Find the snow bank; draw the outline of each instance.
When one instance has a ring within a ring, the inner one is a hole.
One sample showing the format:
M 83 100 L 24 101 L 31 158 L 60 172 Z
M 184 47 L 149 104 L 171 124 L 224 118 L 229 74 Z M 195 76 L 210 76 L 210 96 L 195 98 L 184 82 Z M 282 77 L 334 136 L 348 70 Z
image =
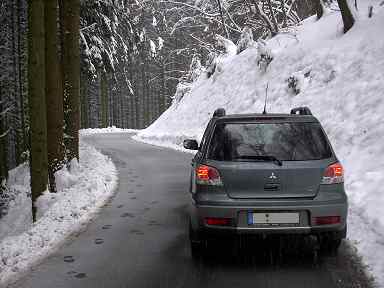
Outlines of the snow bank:
M 127 133 L 136 134 L 138 130 L 132 129 L 128 129 L 118 128 L 114 126 L 110 126 L 112 127 L 102 128 L 93 128 L 81 129 L 80 131 L 80 135 L 85 136 L 94 134 L 98 134 L 103 133 L 103 134 L 108 133 Z
M 339 12 L 330 12 L 317 22 L 315 16 L 307 19 L 291 33 L 280 34 L 266 43 L 274 58 L 264 73 L 258 65 L 258 50 L 251 47 L 241 53 L 223 62 L 221 69 L 208 79 L 203 75 L 193 84 L 189 95 L 185 95 L 180 102 L 176 102 L 149 127 L 141 131 L 134 138 L 148 143 L 172 147 L 180 147 L 184 138 L 194 138 L 200 140 L 205 127 L 216 108 L 223 107 L 230 113 L 261 112 L 264 104 L 265 89 L 268 83 L 268 102 L 267 111 L 272 112 L 289 112 L 291 108 L 299 106 L 309 106 L 314 114 L 322 123 L 346 171 L 346 187 L 350 202 L 350 224 L 348 237 L 356 246 L 380 285 L 384 287 L 384 187 L 384 120 L 384 39 L 383 35 L 384 19 L 384 7 L 373 1 L 369 2 L 359 2 L 359 10 L 367 14 L 368 4 L 374 6 L 375 15 L 371 18 L 361 14 L 355 26 L 346 34 L 342 34 L 342 22 Z
M 6 203 L 6 212 L 4 216 L 0 218 L 0 241 L 6 236 L 16 235 L 28 229 L 32 221 L 30 191 L 30 184 L 29 165 L 23 164 L 12 170 L 9 173 L 7 185 L 8 189 Z
M 30 194 L 29 181 L 29 169 L 26 164 L 11 171 L 8 186 L 12 189 L 17 190 L 21 196 L 10 202 L 13 207 L 5 217 L 0 220 L 0 226 L 1 236 L 8 235 L 0 241 L 0 286 L 5 285 L 20 273 L 27 271 L 31 266 L 35 264 L 58 248 L 68 236 L 77 231 L 91 219 L 95 214 L 111 197 L 117 185 L 117 171 L 111 160 L 92 147 L 81 143 L 80 148 L 80 164 L 73 162 L 70 170 L 64 169 L 56 173 L 58 193 L 45 193 L 38 200 L 38 221 L 32 225 L 30 212 L 31 200 L 26 195 Z

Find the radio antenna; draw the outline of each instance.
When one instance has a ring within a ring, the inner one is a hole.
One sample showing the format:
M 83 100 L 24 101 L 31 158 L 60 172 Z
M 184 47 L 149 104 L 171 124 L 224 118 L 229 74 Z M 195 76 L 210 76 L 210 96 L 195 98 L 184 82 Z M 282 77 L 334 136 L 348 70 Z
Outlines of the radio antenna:
M 264 109 L 262 114 L 267 114 L 266 109 L 267 102 L 268 92 L 268 87 L 269 83 L 267 83 L 266 87 L 265 96 L 265 100 Z

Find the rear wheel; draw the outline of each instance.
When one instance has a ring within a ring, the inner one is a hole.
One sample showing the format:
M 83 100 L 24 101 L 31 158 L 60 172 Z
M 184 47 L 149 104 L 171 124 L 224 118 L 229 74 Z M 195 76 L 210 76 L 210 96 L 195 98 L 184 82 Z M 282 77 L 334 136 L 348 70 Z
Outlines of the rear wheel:
M 332 251 L 338 252 L 337 251 L 339 248 L 341 244 L 342 240 L 343 239 L 333 239 L 329 244 L 329 249 Z
M 347 227 L 345 227 L 342 231 L 334 233 L 329 235 L 323 239 L 322 240 L 321 247 L 322 245 L 322 250 L 332 255 L 336 255 L 340 246 L 342 242 L 342 238 L 343 240 L 346 236 Z
M 194 260 L 199 260 L 203 255 L 203 247 L 201 243 L 197 243 L 190 240 L 190 247 L 191 255 Z
M 191 223 L 189 225 L 189 235 L 190 247 L 191 255 L 194 260 L 198 260 L 201 259 L 204 254 L 205 247 L 204 243 L 205 244 L 204 240 L 198 232 L 193 230 Z
M 326 253 L 332 256 L 336 256 L 338 252 L 338 250 L 341 244 L 342 240 L 343 239 L 326 239 L 322 244 L 322 250 Z

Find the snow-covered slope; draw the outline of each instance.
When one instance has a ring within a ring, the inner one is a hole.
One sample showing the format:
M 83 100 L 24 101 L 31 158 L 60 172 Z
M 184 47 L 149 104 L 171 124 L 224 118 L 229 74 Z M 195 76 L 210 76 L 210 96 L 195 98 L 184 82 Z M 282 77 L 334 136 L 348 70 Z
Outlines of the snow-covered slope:
M 93 128 L 81 129 L 80 131 L 80 135 L 83 136 L 87 136 L 95 134 L 117 133 L 123 133 L 136 134 L 138 130 L 132 129 L 128 129 L 118 128 L 114 126 L 109 126 L 111 127 L 101 128 Z
M 137 135 L 136 139 L 155 144 L 180 148 L 183 138 L 200 138 L 209 119 L 216 108 L 223 107 L 230 113 L 261 112 L 264 104 L 265 89 L 268 83 L 268 112 L 288 112 L 291 108 L 299 106 L 309 106 L 316 117 L 321 121 L 334 147 L 346 170 L 346 187 L 350 199 L 349 238 L 353 241 L 380 285 L 384 287 L 384 187 L 384 119 L 384 6 L 374 2 L 374 16 L 368 19 L 368 2 L 359 2 L 359 10 L 361 14 L 355 26 L 346 34 L 341 33 L 343 28 L 340 13 L 331 11 L 318 21 L 313 17 L 306 19 L 296 30 L 295 34 L 281 34 L 268 41 L 267 46 L 271 49 L 274 58 L 265 72 L 261 72 L 257 64 L 258 57 L 256 48 L 249 48 L 238 55 L 227 57 L 213 76 L 208 79 L 203 74 L 193 85 L 190 93 L 179 102 L 174 104 L 155 122 Z M 296 90 L 288 87 L 290 76 L 292 80 L 297 81 Z
M 71 234 L 82 229 L 95 215 L 106 202 L 112 197 L 118 181 L 117 170 L 111 160 L 91 146 L 80 141 L 80 164 L 73 160 L 70 170 L 64 168 L 55 173 L 57 193 L 44 193 L 38 200 L 38 221 L 32 224 L 31 208 L 30 189 L 29 185 L 30 181 L 29 168 L 27 164 L 18 167 L 11 171 L 7 185 L 15 197 L 10 202 L 9 213 L 2 218 L 0 224 L 0 287 L 6 287 L 7 283 L 15 280 L 33 266 L 56 250 Z

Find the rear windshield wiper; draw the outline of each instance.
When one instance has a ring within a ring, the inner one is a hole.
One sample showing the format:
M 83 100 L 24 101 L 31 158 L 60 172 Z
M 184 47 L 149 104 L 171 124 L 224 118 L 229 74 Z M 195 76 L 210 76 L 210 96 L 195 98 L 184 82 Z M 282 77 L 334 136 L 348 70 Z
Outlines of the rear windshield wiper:
M 241 159 L 256 160 L 267 161 L 271 161 L 275 163 L 280 166 L 282 166 L 283 162 L 274 156 L 272 155 L 244 155 L 236 158 L 237 159 Z

